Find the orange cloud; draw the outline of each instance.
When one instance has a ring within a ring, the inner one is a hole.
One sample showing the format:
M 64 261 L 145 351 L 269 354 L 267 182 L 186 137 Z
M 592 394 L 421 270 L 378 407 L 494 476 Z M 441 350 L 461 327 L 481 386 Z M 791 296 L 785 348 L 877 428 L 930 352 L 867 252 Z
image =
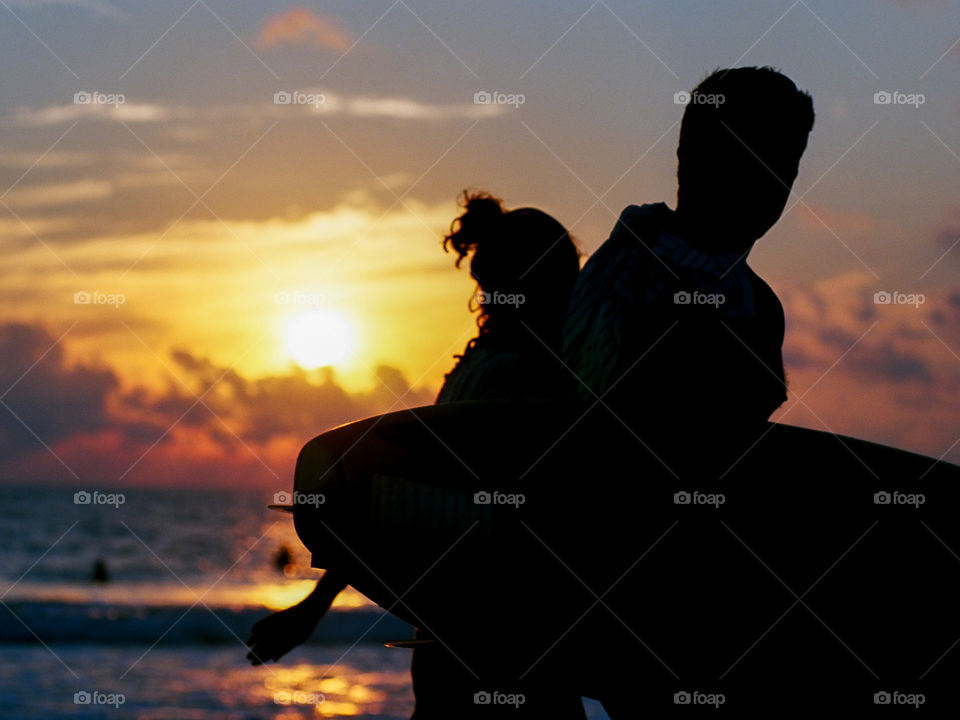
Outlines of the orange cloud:
M 299 447 L 313 436 L 343 423 L 388 411 L 432 403 L 435 392 L 425 388 L 412 388 L 399 370 L 386 366 L 376 368 L 377 381 L 371 389 L 352 392 L 341 386 L 331 371 L 316 384 L 302 371 L 253 379 L 184 350 L 172 350 L 171 359 L 190 390 L 173 382 L 164 390 L 150 390 L 135 383 L 124 388 L 117 368 L 72 364 L 55 335 L 38 324 L 0 323 L 0 388 L 7 389 L 0 410 L 0 483 L 10 478 L 23 482 L 65 482 L 90 487 L 153 485 L 223 485 L 281 489 L 289 487 Z
M 955 354 L 960 347 L 960 291 L 930 291 L 920 306 L 876 305 L 873 298 L 875 284 L 867 272 L 830 279 L 813 287 L 784 288 L 780 293 L 788 324 L 783 354 L 791 393 L 788 401 L 773 418 L 784 422 L 855 436 L 938 457 L 946 453 L 946 461 L 960 462 L 960 445 L 957 441 L 960 411 L 955 399 L 960 391 L 960 369 Z
M 282 45 L 295 45 L 343 51 L 349 48 L 353 41 L 352 37 L 344 29 L 337 18 L 331 16 L 319 15 L 304 7 L 295 7 L 269 17 L 262 26 L 258 38 L 258 44 L 262 47 L 267 48 Z

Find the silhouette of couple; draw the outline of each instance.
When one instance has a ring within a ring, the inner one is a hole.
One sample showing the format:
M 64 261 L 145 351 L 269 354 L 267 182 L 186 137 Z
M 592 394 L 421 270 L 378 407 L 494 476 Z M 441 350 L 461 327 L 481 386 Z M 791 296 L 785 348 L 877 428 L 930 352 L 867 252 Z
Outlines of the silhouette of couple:
M 781 349 L 784 333 L 784 311 L 774 292 L 745 262 L 752 245 L 772 227 L 784 209 L 814 122 L 813 101 L 788 78 L 768 67 L 717 70 L 698 85 L 683 115 L 678 148 L 678 193 L 675 211 L 660 203 L 626 207 L 608 239 L 579 270 L 579 252 L 565 228 L 551 216 L 533 207 L 506 211 L 499 199 L 485 193 L 463 194 L 463 213 L 453 221 L 443 247 L 457 254 L 456 266 L 469 257 L 470 271 L 478 286 L 478 335 L 470 341 L 439 392 L 437 403 L 490 399 L 566 398 L 587 407 L 599 405 L 648 438 L 682 421 L 694 437 L 696 424 L 721 419 L 730 426 L 761 424 L 787 399 Z M 472 679 L 441 645 L 427 643 L 414 650 L 412 668 L 417 720 L 474 716 Z M 256 623 L 248 643 L 253 664 L 278 658 L 306 639 L 347 582 L 328 570 L 307 600 Z M 525 705 L 503 709 L 512 717 L 585 718 L 579 693 L 543 687 L 525 687 Z M 499 711 L 484 705 L 484 718 Z

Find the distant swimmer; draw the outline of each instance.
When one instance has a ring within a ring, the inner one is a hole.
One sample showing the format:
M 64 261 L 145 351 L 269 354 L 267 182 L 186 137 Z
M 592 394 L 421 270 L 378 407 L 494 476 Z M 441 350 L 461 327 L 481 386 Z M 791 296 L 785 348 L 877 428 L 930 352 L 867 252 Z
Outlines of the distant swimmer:
M 292 556 L 289 549 L 285 546 L 281 546 L 274 555 L 273 560 L 274 567 L 280 572 L 284 572 L 285 568 L 292 563 Z
M 105 583 L 109 581 L 110 579 L 106 564 L 103 560 L 98 558 L 95 562 L 90 577 L 91 582 Z

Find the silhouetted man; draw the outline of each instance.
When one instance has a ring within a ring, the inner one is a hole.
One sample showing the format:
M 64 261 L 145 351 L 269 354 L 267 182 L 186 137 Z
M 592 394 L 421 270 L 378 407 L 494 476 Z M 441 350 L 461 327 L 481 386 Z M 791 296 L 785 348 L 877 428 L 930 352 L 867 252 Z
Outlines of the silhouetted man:
M 720 419 L 726 424 L 762 422 L 787 399 L 781 350 L 784 333 L 784 311 L 774 292 L 747 266 L 746 257 L 755 242 L 774 225 L 784 208 L 814 121 L 812 99 L 785 76 L 769 68 L 748 67 L 715 71 L 693 91 L 683 115 L 678 150 L 678 194 L 675 212 L 662 203 L 626 207 L 608 240 L 595 252 L 582 271 L 569 306 L 564 343 L 564 359 L 580 379 L 579 394 L 589 405 L 597 396 L 620 417 L 633 424 L 669 429 L 681 422 L 688 429 Z

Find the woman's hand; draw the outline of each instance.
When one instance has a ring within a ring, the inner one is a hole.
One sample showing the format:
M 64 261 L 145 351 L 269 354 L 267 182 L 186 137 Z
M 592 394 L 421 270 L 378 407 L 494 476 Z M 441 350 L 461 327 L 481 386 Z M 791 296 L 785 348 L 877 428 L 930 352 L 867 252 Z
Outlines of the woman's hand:
M 333 571 L 328 570 L 318 582 L 311 594 L 296 605 L 268 616 L 255 623 L 246 644 L 250 649 L 246 657 L 254 666 L 262 664 L 269 660 L 277 660 L 294 648 L 307 640 L 319 622 L 330 608 L 335 598 L 346 586 L 345 578 Z
M 250 649 L 246 657 L 255 666 L 260 665 L 269 660 L 277 660 L 294 648 L 307 640 L 326 611 L 326 608 L 318 608 L 315 604 L 304 602 L 272 614 L 258 621 L 251 630 L 251 636 L 245 643 Z

